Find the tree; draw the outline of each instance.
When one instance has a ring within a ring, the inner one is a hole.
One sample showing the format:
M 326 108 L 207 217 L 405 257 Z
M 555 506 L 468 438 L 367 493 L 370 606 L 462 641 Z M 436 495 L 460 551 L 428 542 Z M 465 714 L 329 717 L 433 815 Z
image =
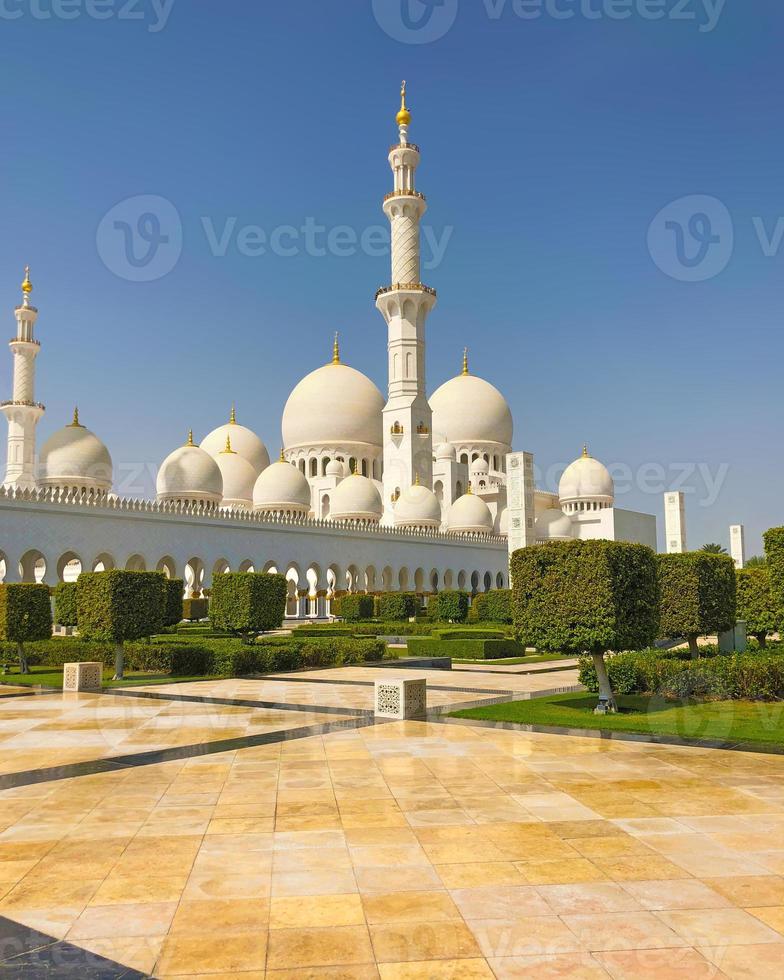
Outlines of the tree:
M 727 550 L 723 546 L 717 543 L 707 543 L 700 550 L 705 553 L 720 555 L 727 555 Z
M 76 600 L 77 582 L 60 583 L 54 588 L 55 611 L 54 621 L 57 625 L 65 627 L 75 627 L 77 623 L 77 604 Z
M 43 584 L 0 584 L 0 640 L 16 643 L 20 664 L 20 673 L 25 674 L 29 673 L 29 665 L 24 645 L 27 642 L 43 641 L 52 638 L 52 613 L 49 587 Z
M 164 627 L 168 628 L 177 626 L 184 618 L 183 602 L 184 590 L 184 579 L 172 578 L 166 580 L 166 603 L 164 613 Z
M 780 632 L 784 626 L 784 527 L 769 529 L 764 535 L 764 542 L 766 558 L 770 571 L 770 583 L 777 609 L 777 624 Z
M 428 611 L 431 619 L 444 622 L 463 623 L 467 619 L 470 605 L 470 598 L 467 592 L 456 590 L 443 590 L 431 598 L 428 607 Z
M 217 630 L 228 632 L 241 637 L 247 642 L 252 642 L 259 633 L 280 628 L 284 620 L 287 591 L 287 581 L 284 575 L 251 572 L 219 574 L 215 576 L 211 592 L 209 612 L 211 625 Z
M 515 551 L 511 558 L 513 619 L 517 638 L 526 646 L 533 646 L 541 652 L 562 652 L 574 655 L 591 654 L 599 682 L 598 714 L 617 710 L 604 659 L 605 653 L 647 648 L 656 640 L 659 624 L 659 590 L 656 557 L 651 549 L 643 545 L 600 540 L 584 541 L 549 542 Z
M 361 593 L 348 593 L 336 599 L 334 611 L 336 615 L 346 622 L 355 622 L 372 619 L 374 611 L 374 596 Z
M 115 681 L 124 677 L 124 644 L 128 641 L 138 640 L 160 632 L 164 626 L 167 598 L 167 581 L 164 573 L 112 570 L 96 573 L 81 573 L 77 583 L 78 632 L 83 639 L 115 643 Z
M 775 632 L 778 627 L 778 609 L 771 589 L 769 568 L 764 564 L 736 570 L 737 586 L 737 608 L 738 618 L 746 622 L 747 632 L 758 640 L 760 647 L 765 648 L 768 634 Z
M 745 568 L 752 568 L 756 567 L 767 566 L 767 559 L 763 556 L 753 556 L 747 560 L 745 564 Z
M 662 635 L 669 638 L 687 638 L 692 658 L 699 658 L 698 637 L 717 634 L 733 629 L 736 623 L 736 579 L 734 563 L 730 557 L 702 551 L 658 556 L 661 597 L 661 625 Z
M 475 610 L 476 621 L 502 623 L 512 623 L 511 598 L 511 590 L 495 589 L 476 596 L 471 607 Z

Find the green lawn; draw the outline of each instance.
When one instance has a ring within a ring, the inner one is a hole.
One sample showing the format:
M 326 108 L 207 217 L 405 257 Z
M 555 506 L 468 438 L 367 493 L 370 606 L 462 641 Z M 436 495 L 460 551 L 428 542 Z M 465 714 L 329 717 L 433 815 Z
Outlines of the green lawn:
M 704 739 L 784 745 L 784 702 L 773 703 L 740 701 L 689 703 L 673 702 L 650 696 L 626 696 L 618 698 L 619 714 L 600 717 L 592 713 L 598 699 L 595 695 L 576 693 L 502 704 L 456 712 L 453 717 L 537 725 L 678 736 L 683 738 Z
M 219 679 L 217 675 L 203 676 L 181 676 L 173 677 L 169 674 L 161 673 L 128 671 L 123 681 L 112 681 L 113 669 L 107 666 L 104 671 L 104 686 L 109 687 L 119 687 L 173 683 L 201 680 L 214 680 Z M 62 688 L 63 676 L 63 669 L 46 666 L 32 667 L 32 673 L 21 675 L 16 672 L 0 676 L 0 685 L 4 684 L 13 687 L 40 687 Z M 0 695 L 2 695 L 2 686 L 0 686 Z
M 453 663 L 489 664 L 487 665 L 516 665 L 535 664 L 561 661 L 565 659 L 571 659 L 561 654 L 553 654 L 549 655 L 532 655 L 523 657 L 498 659 L 492 660 L 481 660 L 453 658 Z

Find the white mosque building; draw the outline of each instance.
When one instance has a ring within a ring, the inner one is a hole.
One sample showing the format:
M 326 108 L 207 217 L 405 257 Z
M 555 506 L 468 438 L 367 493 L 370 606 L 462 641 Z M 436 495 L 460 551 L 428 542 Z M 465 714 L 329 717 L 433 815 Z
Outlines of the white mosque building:
M 274 463 L 261 439 L 232 415 L 197 444 L 192 435 L 158 467 L 156 501 L 119 498 L 113 491 L 113 462 L 106 444 L 83 424 L 78 414 L 36 449 L 36 432 L 45 410 L 35 397 L 35 362 L 41 348 L 34 332 L 39 311 L 31 304 L 32 282 L 26 269 L 13 341 L 13 394 L 1 407 L 8 421 L 7 468 L 0 494 L 0 576 L 7 581 L 61 581 L 87 570 L 117 567 L 159 569 L 184 578 L 190 593 L 209 585 L 212 575 L 228 570 L 278 570 L 289 576 L 291 616 L 322 616 L 332 597 L 344 591 L 413 590 L 427 595 L 442 588 L 464 588 L 475 592 L 508 585 L 508 552 L 514 547 L 553 539 L 604 538 L 640 541 L 656 547 L 656 518 L 615 508 L 612 475 L 586 451 L 565 470 L 556 495 L 535 489 L 531 454 L 513 452 L 514 423 L 507 401 L 493 385 L 471 373 L 466 350 L 460 373 L 428 396 L 426 382 L 426 320 L 436 304 L 436 291 L 420 281 L 420 222 L 427 204 L 414 184 L 421 150 L 409 140 L 410 117 L 403 85 L 397 141 L 388 154 L 394 182 L 382 205 L 391 225 L 392 283 L 377 292 L 375 303 L 387 326 L 388 386 L 386 397 L 367 376 L 343 362 L 336 334 L 331 361 L 308 374 L 291 392 L 282 414 L 282 453 Z

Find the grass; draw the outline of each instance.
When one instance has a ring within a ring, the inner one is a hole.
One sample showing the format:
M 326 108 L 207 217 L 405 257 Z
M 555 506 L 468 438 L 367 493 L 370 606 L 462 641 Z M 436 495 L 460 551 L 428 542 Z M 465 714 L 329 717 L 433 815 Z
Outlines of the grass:
M 192 681 L 221 679 L 216 675 L 173 676 L 165 673 L 128 671 L 123 681 L 112 681 L 113 668 L 107 666 L 104 670 L 104 687 L 121 687 L 185 682 Z M 13 687 L 47 687 L 61 689 L 63 682 L 63 669 L 49 666 L 33 667 L 29 674 L 10 673 L 0 677 L 0 696 L 3 684 Z
M 459 658 L 453 658 L 454 663 L 486 664 L 489 665 L 523 665 L 562 661 L 562 660 L 571 658 L 561 654 L 552 654 L 548 655 L 531 655 L 523 657 L 516 657 L 491 660 L 483 660 Z
M 676 736 L 689 739 L 710 739 L 734 742 L 784 745 L 784 702 L 715 701 L 707 702 L 674 702 L 651 696 L 622 696 L 617 699 L 619 711 L 616 715 L 600 716 L 592 714 L 597 702 L 596 695 L 577 693 L 508 703 L 456 712 L 454 717 L 545 726 Z

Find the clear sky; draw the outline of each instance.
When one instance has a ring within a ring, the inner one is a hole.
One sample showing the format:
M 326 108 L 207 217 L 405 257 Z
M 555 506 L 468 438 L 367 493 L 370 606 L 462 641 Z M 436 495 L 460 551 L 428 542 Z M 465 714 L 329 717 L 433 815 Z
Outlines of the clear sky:
M 746 523 L 749 554 L 760 551 L 762 530 L 784 522 L 782 434 L 784 215 L 781 41 L 784 9 L 772 0 L 447 0 L 289 0 L 285 3 L 204 0 L 0 0 L 2 111 L 0 292 L 11 336 L 23 265 L 31 264 L 39 322 L 38 396 L 48 407 L 38 433 L 42 439 L 69 420 L 73 404 L 111 449 L 123 491 L 151 491 L 150 473 L 193 427 L 197 439 L 227 419 L 230 406 L 278 452 L 282 407 L 296 381 L 329 359 L 333 332 L 341 330 L 344 359 L 386 388 L 385 330 L 372 296 L 389 278 L 380 199 L 392 184 L 387 162 L 401 77 L 408 79 L 413 138 L 423 149 L 418 185 L 429 197 L 424 279 L 440 293 L 428 326 L 428 383 L 431 390 L 459 371 L 462 347 L 470 346 L 472 369 L 505 393 L 515 417 L 515 448 L 535 452 L 543 486 L 555 486 L 557 470 L 579 454 L 583 442 L 619 475 L 619 506 L 662 515 L 662 490 L 685 484 L 690 546 L 727 539 L 730 523 Z M 0 395 L 10 397 L 10 355 L 5 354 Z

